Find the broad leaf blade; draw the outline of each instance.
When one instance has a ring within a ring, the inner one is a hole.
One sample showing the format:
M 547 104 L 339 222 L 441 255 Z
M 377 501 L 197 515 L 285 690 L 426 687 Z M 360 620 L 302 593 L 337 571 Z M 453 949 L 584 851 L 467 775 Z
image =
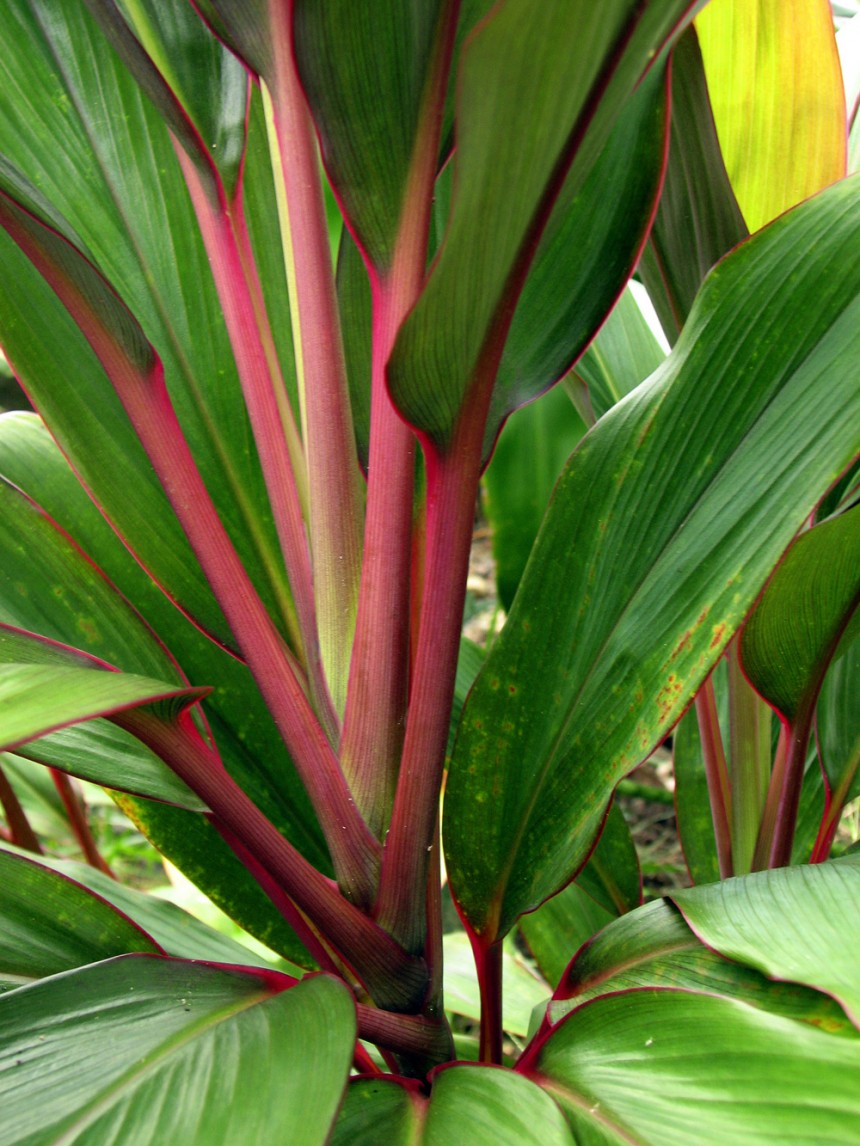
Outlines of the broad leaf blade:
M 840 257 L 859 238 L 857 221 L 858 185 L 848 180 L 797 209 L 745 244 L 712 273 L 680 341 L 665 365 L 593 427 L 574 454 L 556 490 L 517 602 L 470 695 L 461 723 L 446 794 L 445 842 L 451 887 L 471 926 L 489 941 L 567 882 L 586 858 L 613 786 L 662 739 L 688 705 L 805 517 L 860 447 L 860 395 L 856 383 L 857 324 L 860 313 L 860 269 Z
M 719 144 L 695 27 L 689 28 L 679 40 L 672 54 L 672 112 L 668 166 L 654 223 L 639 270 L 670 342 L 674 343 L 687 318 L 704 277 L 719 258 L 749 234 L 727 174 Z
M 274 616 L 285 589 L 270 516 L 259 511 L 267 502 L 256 453 L 248 444 L 247 419 L 220 307 L 207 260 L 167 130 L 81 5 L 27 4 L 3 0 L 4 50 L 0 91 L 0 149 L 70 224 L 108 281 L 117 288 L 163 362 L 172 401 L 225 525 Z M 2 340 L 21 377 L 86 484 L 128 544 L 171 595 L 208 630 L 229 641 L 222 616 L 106 376 L 62 306 L 15 247 L 1 234 Z M 119 471 L 128 474 L 127 484 L 115 482 Z
M 247 668 L 213 643 L 179 613 L 128 553 L 85 494 L 38 418 L 28 413 L 0 416 L 0 471 L 37 502 L 37 506 L 0 484 L 0 537 L 5 558 L 0 570 L 0 620 L 80 648 L 128 671 L 171 681 L 177 665 L 152 633 L 169 633 L 170 645 L 185 674 L 196 683 L 217 686 L 206 700 L 205 712 L 225 766 L 279 828 L 319 868 L 328 871 L 329 860 L 305 792 L 288 757 L 276 727 Z M 79 750 L 99 749 L 102 732 L 93 745 L 89 733 L 78 727 L 40 744 L 44 762 L 54 764 L 56 755 L 82 740 Z M 137 768 L 140 757 L 154 759 L 145 747 L 118 728 L 109 731 L 110 750 L 130 757 L 128 767 Z M 113 590 L 100 570 L 120 589 L 126 600 Z M 39 552 L 39 568 L 29 556 Z M 50 760 L 45 753 L 54 744 Z
M 166 703 L 171 708 L 179 703 L 184 705 L 205 695 L 205 690 L 174 688 L 167 684 L 130 674 L 48 665 L 12 663 L 0 665 L 0 745 L 6 751 L 64 725 L 121 712 L 129 708 Z
M 749 228 L 754 230 L 845 174 L 845 102 L 830 6 L 813 0 L 759 0 L 754 5 L 743 0 L 712 0 L 696 21 L 720 141 L 728 172 Z
M 826 1142 L 848 1146 L 855 1141 L 860 1109 L 860 1095 L 856 1083 L 860 1062 L 860 1040 L 840 1038 L 729 1000 L 684 992 L 651 990 L 624 992 L 598 999 L 572 1014 L 551 1032 L 528 1068 L 563 1107 L 578 1142 L 605 1146 L 623 1143 L 652 1146 L 690 1146 L 691 1127 L 700 1146 L 724 1146 L 729 1142 L 782 1146 L 787 1142 Z
M 832 998 L 808 987 L 788 982 L 774 982 L 746 962 L 734 962 L 703 944 L 688 926 L 678 909 L 665 900 L 649 904 L 611 924 L 579 951 L 566 971 L 546 1014 L 553 1024 L 594 998 L 632 989 L 668 987 L 729 997 L 765 1011 L 816 1026 L 829 1032 L 855 1038 L 856 1032 L 842 1008 Z M 738 880 L 731 882 L 736 897 L 744 891 Z
M 559 191 L 569 202 L 592 171 L 617 117 L 650 61 L 690 6 L 681 2 L 641 9 L 626 0 L 598 8 L 584 3 L 543 4 L 537 9 L 526 0 L 512 0 L 496 7 L 471 35 L 460 56 L 457 117 L 456 194 L 446 236 L 421 299 L 402 329 L 389 366 L 389 383 L 393 398 L 407 420 L 443 450 L 465 409 L 484 400 L 498 361 L 515 299 Z M 550 377 L 537 386 L 537 393 L 554 380 Z M 532 127 L 539 120 L 545 128 L 537 134 Z M 572 174 L 561 186 L 572 163 Z M 593 110 L 599 90 L 599 110 Z M 491 442 L 497 430 L 487 431 Z
M 860 1026 L 860 991 L 855 954 L 860 937 L 860 925 L 856 905 L 860 891 L 860 857 L 847 857 L 827 863 L 755 873 L 745 878 L 672 893 L 672 897 L 697 935 L 711 947 L 730 958 L 748 963 L 774 978 L 804 983 L 835 996 L 846 1008 L 856 1025 Z
M 0 861 L 7 856 L 24 860 L 39 867 L 46 873 L 56 873 L 72 886 L 78 885 L 92 893 L 92 901 L 112 906 L 117 917 L 124 920 L 126 926 L 134 925 L 139 936 L 137 946 L 124 948 L 126 952 L 156 950 L 178 958 L 271 968 L 272 963 L 255 954 L 245 945 L 216 930 L 167 899 L 123 884 L 82 861 L 24 854 L 8 847 L 0 851 Z M 103 952 L 67 965 L 71 968 L 121 953 L 121 951 Z M 299 978 L 302 972 L 285 963 L 283 970 Z M 139 946 L 143 935 L 149 936 L 150 947 Z
M 403 208 L 407 181 L 422 116 L 437 110 L 424 107 L 425 87 L 445 31 L 447 0 L 426 0 L 422 4 L 377 3 L 364 10 L 346 0 L 321 5 L 298 0 L 294 5 L 294 44 L 297 66 L 321 140 L 322 154 L 330 178 L 357 239 L 372 264 L 382 271 L 389 266 Z
M 359 1079 L 351 1084 L 332 1139 L 333 1146 L 370 1146 L 382 1140 L 401 1146 L 445 1146 L 462 1139 L 464 1126 L 468 1126 L 470 1146 L 496 1146 L 501 1142 L 514 1142 L 529 1146 L 565 1146 L 574 1142 L 558 1108 L 549 1097 L 524 1078 L 506 1070 L 474 1065 L 455 1065 L 435 1073 L 429 1100 L 407 1085 L 386 1080 Z
M 11 982 L 23 983 L 126 953 L 163 953 L 159 944 L 142 929 L 103 898 L 90 892 L 78 883 L 41 865 L 37 857 L 31 860 L 0 849 L 0 977 L 7 985 Z
M 355 1033 L 354 1007 L 346 989 L 332 980 L 319 977 L 291 988 L 289 979 L 272 973 L 231 970 L 200 964 L 134 956 L 98 964 L 12 992 L 0 1001 L 0 1053 L 6 1067 L 1 1085 L 7 1139 L 28 1146 L 64 1138 L 71 1142 L 163 1141 L 208 1146 L 219 1140 L 323 1146 L 347 1079 Z
M 740 642 L 740 654 L 743 667 L 753 686 L 788 721 L 793 723 L 801 708 L 807 709 L 821 687 L 827 667 L 860 602 L 860 509 L 853 509 L 804 533 L 788 551 L 743 629 Z

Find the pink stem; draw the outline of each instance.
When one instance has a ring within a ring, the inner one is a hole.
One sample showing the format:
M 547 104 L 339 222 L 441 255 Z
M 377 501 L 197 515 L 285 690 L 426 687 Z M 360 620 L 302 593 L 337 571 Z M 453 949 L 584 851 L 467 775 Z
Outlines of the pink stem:
M 480 1042 L 480 1059 L 482 1063 L 500 1065 L 502 1061 L 502 942 L 498 941 L 488 946 L 483 945 L 470 933 L 478 977 L 481 1001 Z
M 425 935 L 424 904 L 446 749 L 458 653 L 475 506 L 480 468 L 484 418 L 479 416 L 462 423 L 449 450 L 442 454 L 427 445 L 427 569 L 408 722 L 390 832 L 387 836 L 376 917 L 409 951 L 422 951 Z
M 44 854 L 40 843 L 30 824 L 17 796 L 4 771 L 0 766 L 0 801 L 8 826 L 10 842 L 16 846 L 39 855 Z
M 51 768 L 49 772 L 69 818 L 69 823 L 88 864 L 112 878 L 116 878 L 99 851 L 93 838 L 81 799 L 68 776 L 60 770 Z
M 207 803 L 213 815 L 241 842 L 338 949 L 349 953 L 349 960 L 379 1006 L 403 1011 L 419 1005 L 426 990 L 427 976 L 423 961 L 410 958 L 395 941 L 340 893 L 335 885 L 310 864 L 279 832 L 223 768 L 215 754 L 201 741 L 188 711 L 181 715 L 177 723 L 170 727 L 143 707 L 116 714 L 110 718 L 155 751 Z
M 300 385 L 304 398 L 305 441 L 310 491 L 310 533 L 321 650 L 329 685 L 337 711 L 343 710 L 358 599 L 361 552 L 362 489 L 353 431 L 331 257 L 313 125 L 295 69 L 291 44 L 292 3 L 274 17 L 270 31 L 274 64 L 271 93 L 282 166 L 283 185 L 289 218 L 289 239 L 294 272 L 293 325 Z
M 712 679 L 708 677 L 694 700 L 698 721 L 716 843 L 721 880 L 733 875 L 731 837 L 731 796 L 727 765 L 720 730 Z
M 315 705 L 331 739 L 337 741 L 339 722 L 333 708 L 322 668 L 318 640 L 311 565 L 294 464 L 304 466 L 299 438 L 284 385 L 239 197 L 228 205 L 222 186 L 218 184 L 219 200 L 214 203 L 209 192 L 210 183 L 202 179 L 196 166 L 178 146 L 178 155 L 195 210 L 224 315 L 246 403 L 297 612 L 300 648 L 303 652 Z
M 376 268 L 367 261 L 373 300 L 372 398 L 367 510 L 359 607 L 350 674 L 341 753 L 342 764 L 369 825 L 381 838 L 390 819 L 404 737 L 409 677 L 415 436 L 393 407 L 386 388 L 385 369 L 400 326 L 423 290 L 443 109 L 459 4 L 450 0 L 440 14 L 434 53 L 428 74 L 411 165 L 404 190 L 401 217 L 390 268 Z

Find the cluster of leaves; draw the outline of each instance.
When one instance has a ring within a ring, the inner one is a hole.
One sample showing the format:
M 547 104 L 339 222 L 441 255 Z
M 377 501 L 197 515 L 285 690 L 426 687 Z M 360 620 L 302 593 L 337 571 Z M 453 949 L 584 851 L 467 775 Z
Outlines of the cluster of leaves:
M 830 9 L 818 0 L 545 0 L 389 0 L 361 6 L 341 0 L 0 0 L 0 343 L 37 410 L 0 418 L 0 790 L 9 840 L 0 850 L 0 1086 L 4 1142 L 453 1142 L 468 1124 L 473 1143 L 856 1142 L 860 1030 L 858 855 L 828 860 L 839 813 L 860 790 L 858 682 L 860 338 L 860 194 L 855 116 L 860 15 L 844 24 L 841 68 Z M 114 882 L 91 847 L 88 865 L 45 857 L 20 800 L 21 786 L 48 768 L 86 845 L 69 774 L 101 784 L 156 847 L 279 960 L 270 963 L 165 903 Z M 636 853 L 612 793 L 674 728 L 680 830 L 695 886 L 643 907 Z M 460 637 L 476 496 L 484 481 L 506 624 L 487 655 Z M 630 293 L 635 271 L 673 347 L 665 356 Z M 324 183 L 336 208 L 333 258 Z M 445 931 L 447 896 L 460 922 Z

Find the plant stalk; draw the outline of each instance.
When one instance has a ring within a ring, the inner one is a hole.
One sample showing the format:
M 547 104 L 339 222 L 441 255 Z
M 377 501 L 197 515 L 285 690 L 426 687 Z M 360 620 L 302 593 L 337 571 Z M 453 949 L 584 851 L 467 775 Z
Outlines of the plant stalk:
M 294 641 L 305 664 L 315 707 L 331 741 L 336 744 L 340 729 L 325 679 L 319 647 L 312 572 L 302 509 L 300 481 L 305 482 L 303 453 L 280 368 L 242 209 L 240 185 L 234 202 L 228 203 L 223 187 L 218 182 L 219 200 L 214 203 L 195 165 L 177 145 L 177 152 L 195 210 L 224 315 L 265 481 L 297 615 L 297 632 L 293 626 Z
M 430 857 L 434 836 L 453 696 L 481 458 L 484 418 L 466 418 L 458 429 L 451 447 L 442 455 L 430 443 L 424 448 L 427 464 L 427 569 L 405 742 L 389 835 L 386 841 L 376 918 L 414 954 L 423 950 L 426 932 L 424 909 Z
M 378 1006 L 397 1011 L 419 1009 L 427 988 L 427 972 L 423 960 L 410 957 L 396 941 L 342 895 L 334 884 L 319 872 L 275 828 L 259 808 L 231 778 L 213 751 L 202 741 L 187 709 L 171 727 L 143 707 L 115 714 L 110 719 L 140 739 L 158 755 L 206 802 L 212 813 L 239 840 L 338 949 L 349 953 L 349 960 Z
M 755 692 L 744 676 L 738 658 L 738 638 L 734 637 L 727 650 L 730 734 L 729 767 L 731 800 L 733 873 L 738 876 L 750 872 L 765 803 L 771 768 L 771 709 Z
M 348 690 L 341 760 L 359 806 L 372 829 L 381 839 L 390 819 L 404 739 L 409 678 L 411 622 L 415 436 L 396 411 L 387 393 L 385 371 L 399 328 L 423 289 L 444 105 L 459 4 L 458 0 L 449 0 L 440 10 L 433 56 L 428 72 L 409 172 L 404 191 L 399 225 L 390 267 L 377 267 L 364 255 L 372 290 L 373 319 L 371 421 L 367 510 L 359 608 Z
M 44 854 L 38 838 L 33 830 L 16 794 L 3 769 L 0 766 L 0 801 L 9 831 L 10 842 L 16 846 L 39 855 Z
M 316 141 L 312 122 L 294 66 L 291 38 L 292 2 L 271 21 L 274 74 L 263 93 L 277 191 L 294 338 L 310 496 L 310 533 L 314 583 L 322 658 L 336 711 L 343 713 L 358 601 L 361 554 L 362 488 L 354 437 Z
M 731 813 L 732 795 L 730 790 L 728 772 L 719 724 L 713 682 L 709 676 L 696 696 L 695 702 L 715 836 L 721 880 L 728 878 L 733 874 L 731 829 Z

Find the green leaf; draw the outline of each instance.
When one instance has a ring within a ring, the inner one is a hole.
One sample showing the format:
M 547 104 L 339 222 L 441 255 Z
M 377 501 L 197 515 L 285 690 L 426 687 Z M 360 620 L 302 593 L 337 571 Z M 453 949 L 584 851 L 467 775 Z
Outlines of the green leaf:
M 152 632 L 169 634 L 170 648 L 191 681 L 216 686 L 206 701 L 205 711 L 224 764 L 280 830 L 318 867 L 329 872 L 329 861 L 313 812 L 274 723 L 246 666 L 210 641 L 176 609 L 127 552 L 87 496 L 38 418 L 29 413 L 0 416 L 0 470 L 50 515 L 50 519 L 24 497 L 0 484 L 0 545 L 5 556 L 0 568 L 0 620 L 82 649 L 128 671 L 179 682 L 185 679 Z M 130 770 L 157 760 L 144 746 L 120 729 L 100 730 L 96 740 L 82 727 L 40 743 L 40 758 L 55 765 L 57 755 L 81 739 L 96 752 L 109 736 L 108 749 L 128 758 Z M 101 569 L 128 599 L 124 602 L 99 573 Z M 68 534 L 98 566 L 81 554 L 64 534 Z M 175 853 L 169 857 L 181 867 L 181 860 Z M 31 557 L 39 552 L 38 570 Z M 182 833 L 175 833 L 175 842 L 181 845 Z M 134 611 L 139 609 L 150 629 Z M 212 846 L 224 848 L 219 839 Z
M 860 857 L 846 857 L 827 863 L 755 873 L 740 879 L 672 893 L 672 898 L 701 940 L 727 957 L 748 963 L 774 978 L 803 983 L 831 994 L 845 1006 L 856 1025 L 860 1026 L 860 986 L 854 954 L 860 941 L 860 923 L 855 907 L 860 890 Z
M 701 943 L 669 900 L 658 900 L 610 924 L 579 951 L 562 978 L 547 1013 L 552 1024 L 598 997 L 633 989 L 674 988 L 729 997 L 774 1014 L 813 1025 L 834 1034 L 856 1037 L 856 1031 L 842 1009 L 832 998 L 808 987 L 788 982 L 773 982 L 749 964 L 733 962 Z M 731 881 L 730 894 L 742 898 L 744 886 L 741 880 Z
M 244 864 L 228 846 L 207 817 L 167 805 L 120 794 L 114 794 L 117 804 L 162 855 L 172 862 L 223 911 L 258 940 L 293 963 L 305 968 L 314 969 L 314 961 Z
M 860 1092 L 856 1086 L 860 1061 L 860 1040 L 835 1037 L 814 1028 L 721 998 L 668 990 L 623 992 L 598 999 L 573 1013 L 550 1033 L 526 1068 L 564 1108 L 577 1141 L 588 1146 L 626 1143 L 653 1146 L 689 1146 L 693 1132 L 697 1146 L 725 1146 L 728 1142 L 756 1146 L 783 1146 L 785 1142 L 853 1144 L 860 1113 Z
M 558 983 L 572 958 L 582 945 L 616 917 L 587 894 L 575 881 L 540 906 L 536 911 L 523 916 L 519 922 L 519 929 L 530 951 L 547 981 L 552 984 Z
M 461 1139 L 467 1126 L 470 1146 L 495 1146 L 502 1142 L 515 1142 L 524 1146 L 560 1146 L 574 1142 L 557 1105 L 528 1080 L 506 1070 L 475 1065 L 447 1066 L 434 1075 L 429 1100 L 406 1085 L 384 1079 L 360 1079 L 351 1083 L 332 1140 L 332 1146 L 371 1146 L 383 1140 L 398 1146 L 447 1146 Z
M 835 650 L 860 601 L 860 507 L 825 522 L 804 533 L 788 551 L 741 632 L 740 653 L 743 668 L 756 690 L 791 723 L 814 701 Z
M 496 583 L 500 602 L 505 609 L 509 609 L 526 565 L 550 495 L 566 460 L 587 428 L 564 390 L 557 388 L 513 414 L 503 428 L 484 478 L 486 514 L 492 525 L 492 542 L 496 568 Z
M 709 278 L 682 336 L 665 365 L 599 421 L 575 451 L 558 485 L 513 610 L 470 695 L 462 718 L 446 790 L 445 833 L 447 867 L 453 893 L 469 924 L 489 942 L 567 882 L 585 860 L 616 782 L 647 755 L 677 721 L 754 601 L 770 571 L 818 500 L 860 447 L 860 393 L 856 385 L 857 328 L 860 317 L 860 270 L 841 254 L 859 239 L 857 181 L 845 181 L 788 214 L 725 259 Z
M 446 0 L 426 0 L 422 4 L 378 3 L 362 10 L 346 0 L 321 5 L 298 0 L 294 6 L 294 48 L 298 70 L 320 137 L 324 163 L 356 238 L 373 265 L 382 271 L 390 265 L 407 189 L 407 182 L 422 118 L 436 111 L 425 107 L 425 89 L 449 22 L 451 6 Z
M 683 715 L 673 734 L 673 764 L 675 780 L 675 798 L 676 818 L 685 861 L 693 884 L 711 883 L 719 879 L 719 867 L 713 821 L 696 711 L 692 709 Z M 714 671 L 713 678 L 723 744 L 728 743 L 728 697 L 724 662 L 720 662 Z
M 278 549 L 256 453 L 248 443 L 247 417 L 211 272 L 167 129 L 94 25 L 83 6 L 3 0 L 5 37 L 0 88 L 0 150 L 68 223 L 105 278 L 116 288 L 163 363 L 171 399 L 222 519 L 273 616 L 285 590 Z M 230 633 L 112 386 L 72 319 L 22 253 L 0 232 L 0 336 L 11 361 L 89 490 L 135 553 L 173 597 L 209 631 L 229 643 Z
M 121 712 L 130 708 L 165 705 L 167 712 L 174 712 L 204 695 L 206 691 L 197 689 L 177 689 L 167 684 L 130 674 L 44 664 L 0 664 L 0 748 L 10 749 L 66 724 Z
M 831 664 L 819 697 L 816 715 L 819 751 L 822 766 L 832 792 L 843 804 L 860 793 L 860 717 L 857 682 L 860 678 L 860 642 L 855 638 L 845 651 Z
M 163 953 L 180 958 L 270 968 L 272 964 L 241 943 L 214 929 L 174 903 L 158 895 L 128 887 L 82 861 L 27 855 L 8 846 L 0 852 L 0 863 L 5 855 L 24 859 L 46 871 L 65 877 L 71 886 L 80 885 L 93 893 L 93 902 L 109 904 L 139 930 L 138 934 L 144 932 Z M 95 954 L 67 965 L 71 967 L 120 953 L 120 951 Z M 301 969 L 285 963 L 280 969 L 301 978 Z M 126 947 L 126 951 L 152 949 L 140 947 L 139 941 L 137 947 Z
M 643 315 L 629 287 L 623 293 L 604 324 L 576 367 L 576 374 L 586 383 L 595 419 L 599 418 L 629 392 L 637 386 L 663 362 L 665 355 Z
M 689 6 L 679 3 L 649 7 L 631 32 L 634 3 L 623 0 L 598 8 L 582 3 L 543 4 L 538 10 L 527 0 L 512 0 L 495 8 L 470 36 L 460 55 L 457 116 L 456 193 L 446 235 L 421 299 L 402 328 L 387 372 L 392 396 L 406 419 L 443 450 L 466 409 L 476 413 L 489 396 L 516 298 L 559 193 L 556 220 L 574 230 L 579 225 L 564 213 L 593 171 L 614 124 L 645 69 Z M 515 405 L 537 394 L 559 376 L 554 373 L 526 383 L 513 376 L 505 390 L 522 387 L 514 402 L 509 393 L 497 399 L 502 408 L 492 415 L 485 444 L 488 453 L 503 416 Z M 629 262 L 596 320 L 598 324 L 625 280 Z M 580 223 L 591 217 L 593 192 L 591 187 Z M 545 264 L 552 280 L 560 273 L 553 257 Z M 590 101 L 599 87 L 601 96 L 596 113 Z M 553 319 L 566 314 L 555 299 Z M 534 285 L 542 304 L 547 290 Z M 534 122 L 542 122 L 544 130 L 534 133 Z M 606 200 L 601 198 L 601 218 L 605 217 Z M 554 246 L 548 232 L 546 253 Z M 554 289 L 569 281 L 562 275 Z
M 84 1142 L 179 1142 L 202 1146 L 221 1141 L 320 1146 L 326 1142 L 347 1078 L 355 1035 L 354 1008 L 347 989 L 324 976 L 290 987 L 290 980 L 275 973 L 229 970 L 214 966 L 135 955 L 101 963 L 17 990 L 0 1000 L 0 1081 L 7 1141 L 29 1146 L 60 1140 Z
M 466 932 L 456 931 L 443 935 L 444 967 L 444 993 L 446 1010 L 479 1022 L 481 1013 L 481 1003 L 471 946 Z M 503 1002 L 502 1028 L 505 1032 L 523 1037 L 528 1033 L 530 1017 L 534 1007 L 547 1002 L 548 988 L 523 962 L 511 948 L 502 952 Z
M 70 878 L 48 870 L 35 856 L 32 860 L 0 850 L 0 977 L 7 985 L 23 983 L 126 953 L 163 953 L 159 944 L 140 927 L 100 896 L 95 895 Z
M 845 174 L 845 101 L 830 5 L 793 0 L 758 0 L 754 5 L 742 0 L 711 0 L 696 22 L 720 143 L 731 181 L 750 230 L 756 229 Z
M 689 314 L 703 279 L 718 259 L 747 236 L 748 231 L 727 175 L 719 144 L 695 27 L 690 27 L 679 40 L 672 55 L 672 111 L 669 156 L 664 185 L 654 223 L 639 270 L 670 343 L 674 343 Z
M 171 131 L 206 176 L 216 167 L 231 193 L 241 178 L 241 167 L 244 156 L 248 77 L 240 62 L 213 37 L 190 5 L 158 4 L 150 0 L 84 0 L 119 56 L 163 117 Z

